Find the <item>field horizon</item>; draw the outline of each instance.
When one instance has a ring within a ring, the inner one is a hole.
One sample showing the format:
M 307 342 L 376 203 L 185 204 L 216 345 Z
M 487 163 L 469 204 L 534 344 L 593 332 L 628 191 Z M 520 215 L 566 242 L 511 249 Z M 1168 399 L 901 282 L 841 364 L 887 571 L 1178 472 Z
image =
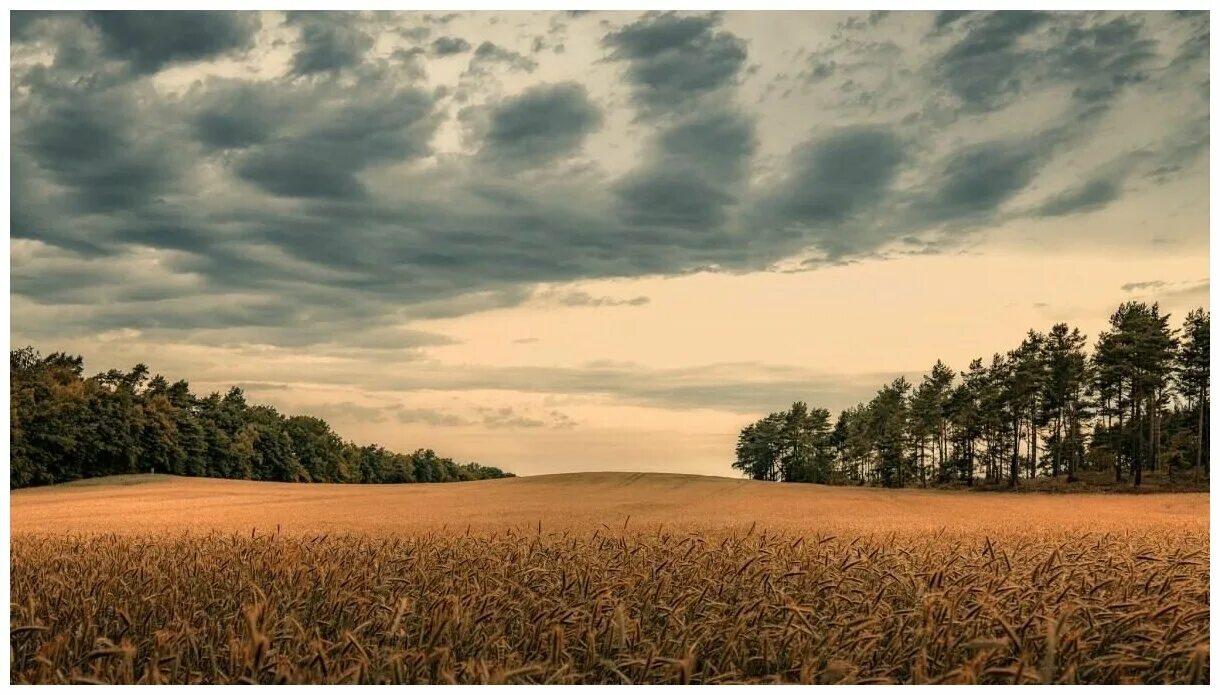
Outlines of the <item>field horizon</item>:
M 11 533 L 56 534 L 200 532 L 215 531 L 279 531 L 287 533 L 348 533 L 378 535 L 433 531 L 538 526 L 553 530 L 607 527 L 732 528 L 755 526 L 779 530 L 874 532 L 933 531 L 942 528 L 981 532 L 1009 531 L 1012 523 L 1058 531 L 1087 527 L 1100 531 L 1117 531 L 1137 520 L 1144 526 L 1194 526 L 1206 532 L 1210 494 L 1199 492 L 1150 493 L 1135 495 L 1084 492 L 1067 495 L 1028 493 L 978 493 L 964 490 L 896 489 L 782 483 L 693 474 L 607 471 L 550 474 L 437 485 L 402 484 L 363 485 L 322 483 L 308 484 L 184 477 L 160 474 L 111 476 L 11 491 Z

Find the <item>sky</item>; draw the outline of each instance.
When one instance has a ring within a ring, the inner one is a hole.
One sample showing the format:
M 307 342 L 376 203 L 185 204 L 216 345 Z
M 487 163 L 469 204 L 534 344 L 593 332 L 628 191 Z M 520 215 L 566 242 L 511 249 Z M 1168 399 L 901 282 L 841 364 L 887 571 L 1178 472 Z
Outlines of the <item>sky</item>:
M 956 368 L 1015 346 L 1026 331 L 1066 321 L 1094 338 L 1123 300 L 1157 301 L 1179 322 L 1189 308 L 1208 305 L 1209 16 L 1205 13 L 1019 12 L 435 13 L 14 13 L 11 17 L 10 344 L 82 354 L 89 373 L 144 364 L 203 393 L 240 385 L 252 401 L 326 418 L 344 438 L 410 452 L 420 447 L 527 475 L 592 469 L 732 474 L 733 444 L 741 426 L 798 399 L 836 411 L 865 399 L 899 374 L 915 380 L 939 358 Z

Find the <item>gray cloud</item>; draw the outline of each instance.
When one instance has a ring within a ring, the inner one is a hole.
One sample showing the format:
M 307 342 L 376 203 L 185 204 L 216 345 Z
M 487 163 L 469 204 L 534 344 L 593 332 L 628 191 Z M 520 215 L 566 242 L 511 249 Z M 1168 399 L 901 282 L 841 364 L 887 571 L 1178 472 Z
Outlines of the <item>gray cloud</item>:
M 406 408 L 395 406 L 391 408 L 397 421 L 404 423 L 418 423 L 443 427 L 482 426 L 491 429 L 537 429 L 541 428 L 570 429 L 576 425 L 576 421 L 561 412 L 552 410 L 544 414 L 544 419 L 523 414 L 513 407 L 476 407 L 477 419 L 471 419 L 449 412 L 428 408 Z
M 531 88 L 498 104 L 491 112 L 482 151 L 483 155 L 493 160 L 531 167 L 547 163 L 576 151 L 590 133 L 600 127 L 602 120 L 601 110 L 590 99 L 584 86 L 573 82 L 555 84 L 543 84 Z
M 1148 76 L 1148 65 L 1155 56 L 1155 42 L 1143 36 L 1141 22 L 1125 16 L 1121 16 L 1089 26 L 1072 26 L 1065 32 L 1060 43 L 1049 52 L 1050 76 L 1074 84 L 1074 97 L 1088 103 L 1109 102 L 1127 85 L 1144 81 Z
M 595 297 L 583 292 L 565 294 L 560 301 L 567 306 L 591 306 L 595 307 L 608 306 L 641 306 L 649 303 L 650 299 L 645 296 L 638 296 L 628 299 L 621 300 L 605 297 Z
M 1127 283 L 1121 286 L 1122 291 L 1131 292 L 1147 289 L 1159 289 L 1165 286 L 1166 282 L 1157 280 L 1159 281 L 1146 281 Z
M 330 421 L 347 421 L 356 420 L 379 423 L 384 422 L 386 418 L 385 408 L 360 405 L 345 401 L 336 403 L 314 404 L 307 404 L 293 409 L 303 415 L 311 416 Z
M 436 24 L 445 25 L 462 15 L 459 13 L 454 12 L 441 15 L 434 15 L 426 12 L 421 19 L 426 22 Z
M 356 360 L 321 366 L 308 376 L 311 383 L 353 385 L 380 392 L 503 390 L 558 395 L 609 396 L 620 402 L 646 406 L 682 408 L 703 408 L 750 414 L 769 411 L 780 405 L 798 400 L 820 403 L 834 410 L 865 400 L 881 385 L 901 376 L 918 380 L 920 373 L 874 373 L 834 375 L 798 367 L 752 363 L 721 363 L 659 370 L 629 363 L 596 362 L 572 367 L 498 367 L 422 365 L 418 369 L 402 370 L 370 376 Z M 272 367 L 259 370 L 277 382 L 281 378 Z M 509 419 L 522 413 L 501 414 L 493 407 L 480 414 L 494 413 Z M 284 381 L 300 382 L 300 375 L 284 372 Z M 532 413 L 523 416 L 546 423 L 546 419 Z
M 444 57 L 468 52 L 471 48 L 471 44 L 463 38 L 448 36 L 443 36 L 434 40 L 431 45 L 432 53 L 438 56 Z
M 673 123 L 656 136 L 650 159 L 618 181 L 614 187 L 619 215 L 630 224 L 648 227 L 668 227 L 709 230 L 725 222 L 729 207 L 738 201 L 737 189 L 746 175 L 750 160 L 757 146 L 754 121 L 738 112 L 721 109 L 708 109 Z
M 86 14 L 88 22 L 100 31 L 106 52 L 113 57 L 128 61 L 138 72 L 156 72 L 167 64 L 201 60 L 249 47 L 260 26 L 258 15 L 251 13 L 238 13 L 222 11 L 142 11 L 136 12 L 92 11 Z
M 432 95 L 418 89 L 408 88 L 386 93 L 367 94 L 361 99 L 347 100 L 346 94 L 318 95 L 333 101 L 314 104 L 314 117 L 286 129 L 277 138 L 247 152 L 237 165 L 236 172 L 240 177 L 277 196 L 301 198 L 360 198 L 366 190 L 356 175 L 372 164 L 410 160 L 430 153 L 430 140 L 438 122 L 434 116 Z
M 483 65 L 495 63 L 503 64 L 514 70 L 525 72 L 531 72 L 537 68 L 538 62 L 521 54 L 502 47 L 488 41 L 483 41 L 475 50 L 472 60 L 472 66 L 476 69 Z
M 10 10 L 10 40 L 14 42 L 27 40 L 31 38 L 44 20 L 54 17 L 57 13 L 47 10 Z
M 779 191 L 768 203 L 779 216 L 792 222 L 814 225 L 841 222 L 849 215 L 865 206 L 877 204 L 891 184 L 904 157 L 903 145 L 893 132 L 879 128 L 850 128 L 827 135 L 804 145 L 794 152 L 788 178 Z
M 572 307 L 606 307 L 629 306 L 640 306 L 648 304 L 651 300 L 646 296 L 638 296 L 627 299 L 617 299 L 610 297 L 598 297 L 583 291 L 569 291 L 556 293 L 538 293 L 534 295 L 535 301 L 547 302 L 552 300 L 562 305 Z
M 1025 187 L 1033 177 L 1041 160 L 1038 149 L 1027 140 L 992 141 L 966 147 L 954 153 L 945 161 L 934 193 L 930 201 L 931 207 L 930 214 L 945 219 L 974 216 L 991 213 Z
M 413 42 L 421 42 L 427 39 L 431 34 L 431 28 L 428 26 L 421 25 L 410 27 L 398 28 L 396 33 Z
M 300 47 L 293 57 L 292 68 L 293 72 L 300 75 L 335 71 L 356 66 L 362 62 L 365 54 L 373 45 L 373 38 L 351 24 L 351 14 L 342 12 L 302 12 L 290 14 L 290 22 L 300 25 Z
M 602 54 L 625 73 L 623 84 L 598 85 L 596 103 L 582 82 L 507 85 L 475 79 L 465 113 L 479 118 L 478 134 L 457 144 L 433 142 L 457 107 L 446 85 L 422 86 L 421 47 L 343 52 L 345 31 L 372 32 L 370 19 L 316 17 L 328 30 L 287 47 L 293 61 L 317 47 L 318 53 L 287 74 L 200 78 L 169 88 L 148 77 L 160 67 L 219 56 L 236 57 L 257 38 L 256 55 L 271 47 L 272 32 L 242 33 L 263 23 L 256 14 L 232 14 L 237 30 L 179 48 L 142 35 L 152 20 L 131 21 L 106 35 L 79 14 L 60 13 L 50 18 L 17 19 L 12 71 L 11 236 L 29 258 L 13 261 L 14 332 L 69 335 L 132 328 L 167 340 L 185 336 L 210 344 L 308 345 L 335 352 L 327 333 L 356 351 L 397 350 L 407 356 L 428 345 L 387 335 L 358 340 L 368 328 L 480 312 L 531 301 L 536 283 L 770 268 L 779 261 L 818 251 L 836 264 L 872 258 L 904 239 L 920 253 L 948 253 L 970 231 L 1019 216 L 1067 214 L 1119 203 L 1127 192 L 1206 175 L 1207 104 L 1206 22 L 1193 18 L 1056 12 L 1027 30 L 980 12 L 945 23 L 916 50 L 895 35 L 904 16 L 852 24 L 850 41 L 835 42 L 819 59 L 836 65 L 835 79 L 804 87 L 845 100 L 837 78 L 855 80 L 855 95 L 897 93 L 911 102 L 841 113 L 837 103 L 786 122 L 777 148 L 775 127 L 733 89 L 745 71 L 745 41 L 720 28 L 719 15 L 649 15 L 608 32 Z M 1089 171 L 1079 184 L 1017 211 L 1010 201 L 1042 184 L 1040 173 L 1056 164 L 1071 166 L 1083 145 L 1112 146 L 1099 123 L 1104 109 L 1127 109 L 1126 99 L 1090 97 L 1107 89 L 1181 104 L 1182 117 L 1163 127 L 1163 138 L 1130 143 L 1131 155 Z M 1020 54 L 1020 95 L 1041 87 L 1075 95 L 1063 114 L 1031 117 L 1003 92 L 982 94 L 972 107 L 1019 127 L 997 133 L 986 118 L 963 114 L 962 91 L 944 81 L 967 60 L 994 52 Z M 419 17 L 394 15 L 378 20 L 395 39 Z M 602 136 L 628 124 L 629 146 Z M 791 122 L 809 130 L 790 148 Z M 620 112 L 627 97 L 637 106 L 634 120 Z M 809 64 L 805 53 L 792 57 L 798 68 Z M 594 161 L 572 156 L 588 147 Z M 118 35 L 140 45 L 114 44 Z
M 455 414 L 428 408 L 403 408 L 395 410 L 395 416 L 398 421 L 405 424 L 414 423 L 420 423 L 429 425 L 446 427 L 467 426 L 474 423 Z
M 269 99 L 268 92 L 252 82 L 234 82 L 221 85 L 217 84 L 203 93 L 192 120 L 196 136 L 209 149 L 239 149 L 258 144 L 268 139 L 280 124 L 277 118 L 279 109 Z
M 166 150 L 155 133 L 144 129 L 136 97 L 130 90 L 117 87 L 82 93 L 55 95 L 30 112 L 13 127 L 16 146 L 38 167 L 71 193 L 69 205 L 84 214 L 136 209 L 153 202 L 156 197 L 172 188 L 182 166 L 172 150 Z
M 504 407 L 500 408 L 478 408 L 482 415 L 481 424 L 491 429 L 518 429 L 525 428 L 529 429 L 545 427 L 547 423 L 540 419 L 532 418 L 519 414 L 512 407 Z
M 1206 303 L 1209 297 L 1210 289 L 1210 280 L 1204 279 L 1199 281 L 1189 282 L 1170 282 L 1158 280 L 1133 282 L 1122 285 L 1121 289 L 1126 292 L 1135 293 L 1165 301 L 1188 301 Z
M 947 85 L 962 101 L 966 108 L 973 110 L 990 110 L 1000 106 L 1020 88 L 1021 82 L 1020 68 L 1029 56 L 1017 45 L 1020 39 L 1043 24 L 1049 16 L 1044 13 L 1020 11 L 1001 11 L 967 17 L 970 24 L 959 40 L 940 58 L 937 69 Z M 937 17 L 936 25 L 938 29 L 962 21 L 961 17 L 952 17 L 942 22 L 943 14 Z
M 667 110 L 682 107 L 692 100 L 733 83 L 745 63 L 747 55 L 745 42 L 729 32 L 714 30 L 720 18 L 713 14 L 698 16 L 679 16 L 673 13 L 649 15 L 605 36 L 602 43 L 612 49 L 611 59 L 628 62 L 627 79 L 633 84 L 636 101 L 648 110 Z
M 1210 295 L 1210 280 L 1202 280 L 1202 281 L 1172 290 L 1161 295 L 1161 299 L 1165 301 L 1176 301 L 1197 303 L 1201 305 L 1205 304 L 1209 301 Z
M 1126 86 L 1147 80 L 1151 63 L 1156 57 L 1155 42 L 1143 34 L 1142 21 L 1126 15 L 1115 16 L 1099 21 L 1084 13 L 1053 14 L 1021 11 L 973 12 L 950 23 L 935 22 L 934 37 L 951 27 L 961 30 L 952 46 L 941 55 L 936 64 L 936 71 L 940 79 L 958 99 L 966 112 L 991 111 L 1007 106 L 1021 94 L 1043 84 L 1068 84 L 1081 110 L 1105 108 Z
M 1109 179 L 1095 179 L 1082 185 L 1059 194 L 1039 207 L 1037 213 L 1042 216 L 1063 216 L 1100 209 L 1118 198 L 1122 189 L 1116 181 Z
M 964 11 L 956 10 L 954 11 L 941 11 L 936 14 L 933 24 L 935 29 L 940 30 L 951 25 L 958 20 L 970 14 L 970 11 Z

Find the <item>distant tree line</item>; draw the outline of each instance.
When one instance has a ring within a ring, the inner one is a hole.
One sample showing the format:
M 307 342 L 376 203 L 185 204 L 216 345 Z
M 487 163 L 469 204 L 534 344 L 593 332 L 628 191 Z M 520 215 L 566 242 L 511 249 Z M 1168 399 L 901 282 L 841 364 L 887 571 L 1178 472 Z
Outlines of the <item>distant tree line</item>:
M 974 484 L 976 480 L 1017 487 L 1021 479 L 1049 476 L 1075 481 L 1080 470 L 1110 470 L 1116 481 L 1140 486 L 1145 470 L 1164 470 L 1171 476 L 1188 470 L 1196 482 L 1209 468 L 1208 447 L 1210 313 L 1200 308 L 1189 312 L 1179 332 L 1156 304 L 1122 303 L 1093 346 L 1092 355 L 1086 354 L 1086 336 L 1061 322 L 1044 334 L 1030 330 L 1020 345 L 1004 354 L 994 354 L 989 364 L 977 358 L 959 375 L 939 360 L 915 387 L 904 376 L 882 387 L 871 400 L 842 411 L 833 422 L 829 410 L 796 402 L 786 411 L 771 414 L 743 428 L 738 439 L 734 467 L 754 479 L 797 482 L 875 484 L 894 487 L 937 484 Z
M 44 357 L 32 347 L 10 351 L 10 489 L 83 478 L 152 471 L 177 475 L 296 482 L 395 483 L 463 481 L 513 476 L 497 468 L 471 463 L 461 464 L 422 449 L 408 455 L 389 451 L 377 445 L 359 446 L 341 439 L 324 420 L 308 416 L 284 416 L 271 406 L 248 404 L 240 387 L 202 397 L 192 394 L 187 381 L 170 382 L 160 375 L 150 377 L 143 363 L 126 372 L 114 370 L 84 378 L 82 357 L 57 352 Z

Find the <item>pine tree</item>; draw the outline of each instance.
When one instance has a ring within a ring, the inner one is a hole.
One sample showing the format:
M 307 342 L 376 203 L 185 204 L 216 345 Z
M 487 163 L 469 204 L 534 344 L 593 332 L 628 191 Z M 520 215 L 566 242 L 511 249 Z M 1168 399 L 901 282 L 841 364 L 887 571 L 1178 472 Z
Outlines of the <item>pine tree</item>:
M 1200 308 L 1187 313 L 1182 330 L 1182 341 L 1177 354 L 1177 368 L 1175 379 L 1179 390 L 1186 399 L 1193 402 L 1196 412 L 1194 474 L 1194 481 L 1198 482 L 1201 470 L 1206 470 L 1203 465 L 1205 450 L 1204 439 L 1206 431 L 1205 418 L 1209 397 L 1210 313 Z

